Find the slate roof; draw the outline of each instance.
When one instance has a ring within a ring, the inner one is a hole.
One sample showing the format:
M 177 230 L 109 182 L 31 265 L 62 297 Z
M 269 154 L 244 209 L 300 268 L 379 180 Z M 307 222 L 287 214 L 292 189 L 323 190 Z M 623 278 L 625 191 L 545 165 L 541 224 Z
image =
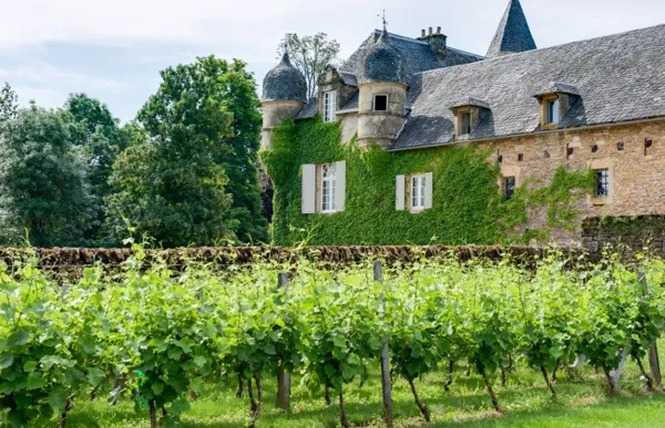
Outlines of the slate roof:
M 498 29 L 491 43 L 487 56 L 489 58 L 515 53 L 523 52 L 536 49 L 536 45 L 531 32 L 525 15 L 519 0 L 511 0 L 503 16 Z
M 487 101 L 491 110 L 472 131 L 468 139 L 473 140 L 535 132 L 540 128 L 540 110 L 536 95 L 551 82 L 564 82 L 568 85 L 574 85 L 580 96 L 564 115 L 559 124 L 559 128 L 565 128 L 605 124 L 665 116 L 665 25 L 538 50 L 504 56 L 464 65 L 439 69 L 418 74 L 409 91 L 409 102 L 412 108 L 404 127 L 391 149 L 397 150 L 445 145 L 453 142 L 454 130 L 454 117 L 451 109 L 461 98 L 472 97 Z
M 288 52 L 285 52 L 280 63 L 274 68 L 268 72 L 263 82 L 263 93 L 262 98 L 265 101 L 278 100 L 284 100 L 307 101 L 307 87 L 305 79 L 301 72 L 291 64 Z
M 398 51 L 403 61 L 403 73 L 408 78 L 417 73 L 438 68 L 478 61 L 482 60 L 484 57 L 449 47 L 446 48 L 447 52 L 445 59 L 441 60 L 433 53 L 428 43 L 415 39 L 388 33 L 388 44 Z M 382 35 L 382 30 L 376 29 L 360 46 L 339 68 L 344 72 L 357 76 L 362 76 L 366 60 L 377 40 Z
M 315 117 L 318 112 L 318 97 L 313 97 L 301 110 L 295 118 L 296 120 L 303 119 L 309 119 Z
M 359 83 L 379 82 L 391 82 L 406 83 L 406 78 L 403 72 L 403 67 L 404 61 L 401 52 L 396 49 L 389 41 L 388 32 L 384 29 L 379 38 L 368 50 L 366 60 L 364 65 L 357 76 Z

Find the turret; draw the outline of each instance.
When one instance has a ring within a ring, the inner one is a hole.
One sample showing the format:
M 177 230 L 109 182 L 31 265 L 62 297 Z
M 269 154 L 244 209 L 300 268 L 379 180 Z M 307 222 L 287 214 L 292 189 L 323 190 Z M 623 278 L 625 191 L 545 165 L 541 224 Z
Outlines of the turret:
M 263 118 L 262 144 L 263 148 L 271 148 L 274 128 L 286 119 L 293 118 L 300 112 L 307 100 L 307 86 L 303 74 L 291 64 L 288 52 L 285 52 L 279 65 L 269 71 L 264 79 L 262 100 Z
M 363 146 L 377 144 L 383 147 L 388 147 L 393 143 L 402 127 L 405 119 L 407 86 L 403 68 L 403 59 L 399 51 L 389 44 L 389 36 L 384 26 L 384 31 L 369 51 L 358 83 L 359 93 L 358 145 Z

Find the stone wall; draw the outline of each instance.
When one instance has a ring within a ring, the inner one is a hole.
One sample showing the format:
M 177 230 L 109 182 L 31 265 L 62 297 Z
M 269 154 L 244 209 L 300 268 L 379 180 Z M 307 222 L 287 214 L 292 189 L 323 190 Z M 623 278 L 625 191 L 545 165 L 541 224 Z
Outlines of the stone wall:
M 591 252 L 598 252 L 609 246 L 616 248 L 624 246 L 633 251 L 641 251 L 645 249 L 658 253 L 665 254 L 665 216 L 618 217 L 597 217 L 585 219 L 582 224 L 582 237 L 584 247 Z
M 579 221 L 574 231 L 555 231 L 553 238 L 557 244 L 568 246 L 582 246 L 582 235 L 581 220 L 588 217 L 628 217 L 665 215 L 665 126 L 665 120 L 632 124 L 616 125 L 583 130 L 576 129 L 547 132 L 534 135 L 475 143 L 479 148 L 491 151 L 488 161 L 499 163 L 503 176 L 515 176 L 518 186 L 528 184 L 536 187 L 549 185 L 557 168 L 564 166 L 571 170 L 606 169 L 610 170 L 610 196 L 605 199 L 596 199 L 588 195 L 581 195 L 575 208 L 580 212 Z M 530 212 L 530 228 L 542 228 L 546 221 L 545 212 Z

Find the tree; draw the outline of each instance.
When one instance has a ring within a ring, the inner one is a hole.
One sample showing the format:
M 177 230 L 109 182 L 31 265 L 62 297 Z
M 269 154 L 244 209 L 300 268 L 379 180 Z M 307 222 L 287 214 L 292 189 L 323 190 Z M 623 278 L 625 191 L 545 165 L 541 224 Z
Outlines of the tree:
M 260 102 L 257 95 L 255 78 L 246 69 L 246 64 L 238 60 L 229 62 L 211 56 L 197 59 L 195 63 L 167 69 L 161 73 L 163 81 L 157 93 L 151 97 L 138 116 L 152 140 L 168 150 L 162 154 L 176 161 L 181 157 L 207 158 L 214 164 L 222 167 L 228 179 L 227 189 L 233 199 L 231 218 L 237 221 L 237 237 L 241 242 L 268 241 L 267 222 L 262 214 L 259 180 L 257 169 L 261 127 Z
M 87 169 L 84 156 L 74 143 L 72 118 L 68 113 L 57 110 L 46 110 L 33 105 L 27 109 L 19 110 L 14 117 L 6 122 L 0 151 L 3 155 L 0 164 L 0 187 L 6 207 L 2 218 L 3 240 L 13 244 L 23 236 L 23 231 L 27 230 L 30 244 L 41 247 L 79 245 L 83 239 L 83 232 L 88 227 L 91 220 L 91 199 L 86 179 Z
M 292 64 L 302 72 L 306 79 L 308 91 L 307 94 L 309 100 L 316 95 L 318 87 L 318 81 L 322 76 L 328 64 L 336 60 L 340 49 L 340 44 L 335 40 L 330 40 L 326 33 L 320 32 L 312 36 L 303 36 L 293 33 L 287 33 L 282 40 L 278 52 L 280 59 L 286 48 L 288 49 Z
M 127 146 L 129 142 L 129 136 L 124 128 L 120 128 L 118 119 L 114 118 L 106 105 L 95 99 L 89 97 L 85 94 L 75 94 L 70 96 L 63 109 L 70 113 L 75 125 L 73 129 L 75 144 L 83 148 L 87 163 L 88 171 L 87 179 L 90 185 L 95 213 L 94 219 L 89 230 L 86 231 L 86 238 L 90 241 L 96 241 L 95 245 L 111 245 L 112 241 L 104 240 L 100 235 L 105 216 L 104 199 L 112 193 L 113 189 L 109 182 L 113 164 L 118 156 Z
M 254 77 L 246 70 L 246 64 L 237 60 L 229 62 L 211 56 L 197 59 L 193 64 L 179 66 L 162 71 L 162 84 L 138 114 L 138 119 L 145 130 L 148 141 L 135 143 L 116 162 L 111 183 L 119 187 L 119 192 L 108 199 L 110 208 L 114 213 L 126 216 L 128 221 L 166 246 L 197 245 L 213 245 L 224 239 L 236 238 L 244 242 L 267 240 L 267 223 L 262 216 L 256 165 L 261 121 Z M 116 234 L 123 225 L 115 223 Z
M 16 116 L 18 109 L 18 97 L 15 91 L 11 87 L 7 82 L 5 85 L 0 91 L 0 124 L 8 121 Z

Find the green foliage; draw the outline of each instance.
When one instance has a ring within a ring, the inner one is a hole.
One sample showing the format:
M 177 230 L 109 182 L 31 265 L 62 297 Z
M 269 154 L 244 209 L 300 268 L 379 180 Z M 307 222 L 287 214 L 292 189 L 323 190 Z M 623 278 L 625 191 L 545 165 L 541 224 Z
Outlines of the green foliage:
M 340 44 L 335 40 L 330 40 L 326 33 L 319 32 L 312 36 L 306 35 L 302 36 L 294 33 L 287 33 L 283 38 L 277 51 L 280 58 L 287 48 L 290 55 L 291 63 L 302 72 L 307 84 L 307 99 L 313 98 L 316 94 L 319 81 L 323 75 L 327 66 L 336 60 L 340 50 Z
M 275 185 L 273 232 L 275 243 L 292 246 L 305 239 L 309 244 L 340 245 L 448 244 L 493 244 L 505 242 L 527 242 L 532 238 L 547 239 L 546 230 L 539 233 L 521 228 L 528 220 L 528 208 L 543 207 L 548 209 L 549 225 L 554 228 L 567 226 L 576 213 L 573 208 L 576 196 L 588 188 L 588 175 L 559 169 L 551 186 L 533 190 L 528 186 L 519 189 L 511 200 L 505 201 L 498 190 L 499 168 L 486 162 L 487 154 L 470 146 L 461 146 L 388 153 L 376 147 L 361 151 L 353 141 L 347 145 L 340 144 L 341 136 L 339 123 L 327 124 L 316 119 L 299 122 L 287 121 L 276 130 L 272 149 L 262 153 L 262 159 Z M 301 215 L 301 168 L 303 164 L 335 162 L 341 160 L 347 161 L 346 200 L 345 211 L 334 215 Z M 433 208 L 418 214 L 395 210 L 395 176 L 433 171 Z
M 112 182 L 120 190 L 109 199 L 109 207 L 114 216 L 112 227 L 119 237 L 124 226 L 122 215 L 141 232 L 147 232 L 165 246 L 199 245 L 211 245 L 225 239 L 237 238 L 243 242 L 267 240 L 267 224 L 262 216 L 256 165 L 261 121 L 253 76 L 247 71 L 243 62 L 237 60 L 231 63 L 212 57 L 198 59 L 195 63 L 166 69 L 162 73 L 162 84 L 138 114 L 138 119 L 148 133 L 149 141 L 136 144 L 120 157 L 114 169 Z
M 15 267 L 15 271 L 0 270 L 0 423 L 9 426 L 24 426 L 59 418 L 91 392 L 108 391 L 114 401 L 124 395 L 136 401 L 138 412 L 160 413 L 164 423 L 174 422 L 189 408 L 188 392 L 200 394 L 206 384 L 222 382 L 221 377 L 232 373 L 249 381 L 273 376 L 280 362 L 291 372 L 304 374 L 304 382 L 313 387 L 326 386 L 339 393 L 353 380 L 367 381 L 371 366 L 377 367 L 384 337 L 390 345 L 394 372 L 410 381 L 436 369 L 438 361 L 468 362 L 488 381 L 495 372 L 524 356 L 529 367 L 551 370 L 581 353 L 607 373 L 618 365 L 623 347 L 637 360 L 659 335 L 665 320 L 665 263 L 643 258 L 633 270 L 611 255 L 598 264 L 570 269 L 570 261 L 554 255 L 527 269 L 509 260 L 459 263 L 455 258 L 421 259 L 408 266 L 396 265 L 386 270 L 385 283 L 373 281 L 368 263 L 337 269 L 319 268 L 307 262 L 283 265 L 258 263 L 247 268 L 216 271 L 207 266 L 188 262 L 177 274 L 159 260 L 148 264 L 142 246 L 133 245 L 134 253 L 120 273 L 107 277 L 100 268 L 88 269 L 77 283 L 62 286 L 36 269 L 36 261 Z M 291 271 L 288 288 L 276 290 L 277 272 Z
M 88 169 L 85 156 L 75 143 L 75 126 L 68 113 L 58 110 L 46 110 L 33 106 L 18 112 L 15 118 L 6 123 L 0 149 L 3 155 L 0 165 L 0 184 L 5 201 L 2 233 L 5 243 L 16 244 L 27 230 L 29 242 L 36 246 L 69 246 L 81 244 L 94 218 L 92 199 L 86 177 Z
M 101 229 L 105 220 L 104 198 L 111 194 L 113 189 L 109 182 L 113 164 L 118 156 L 128 145 L 131 131 L 131 125 L 121 128 L 117 119 L 113 117 L 105 104 L 84 94 L 75 94 L 70 96 L 63 109 L 69 113 L 75 125 L 72 131 L 75 145 L 82 147 L 88 168 L 87 180 L 93 199 L 93 208 L 95 212 L 95 217 L 85 237 L 87 244 L 96 246 L 117 244 L 119 240 L 114 242 L 106 237 L 102 237 Z
M 4 83 L 6 84 L 0 90 L 0 125 L 9 120 L 15 117 L 18 110 L 18 97 L 15 91 L 11 87 L 8 83 Z

